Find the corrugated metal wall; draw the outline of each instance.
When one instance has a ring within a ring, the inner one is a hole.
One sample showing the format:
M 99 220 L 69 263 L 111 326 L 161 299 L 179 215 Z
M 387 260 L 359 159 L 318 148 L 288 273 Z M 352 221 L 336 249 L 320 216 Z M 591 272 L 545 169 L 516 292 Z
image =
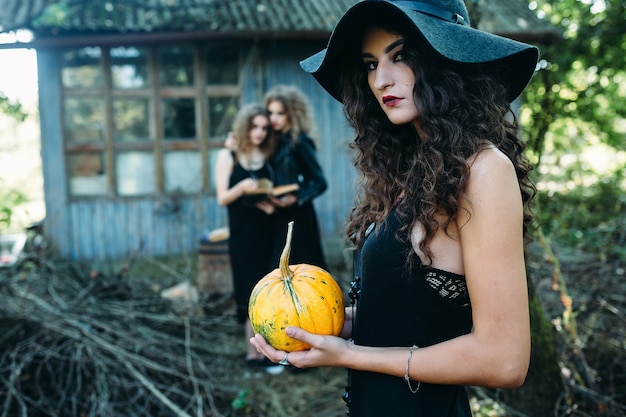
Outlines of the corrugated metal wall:
M 347 145 L 353 138 L 352 130 L 348 126 L 343 113 L 341 104 L 334 99 L 315 81 L 313 77 L 299 68 L 299 61 L 324 47 L 318 43 L 301 44 L 274 44 L 266 48 L 266 80 L 265 91 L 277 83 L 298 85 L 310 99 L 315 117 L 318 132 L 319 156 L 329 184 L 328 190 L 315 201 L 323 236 L 341 234 L 346 217 L 353 204 L 354 169 L 348 153 Z
M 226 225 L 226 210 L 218 205 L 213 195 L 197 195 L 184 197 L 175 211 L 166 197 L 153 198 L 111 199 L 101 198 L 90 200 L 70 201 L 67 196 L 66 174 L 63 151 L 59 57 L 55 50 L 39 50 L 38 54 L 40 109 L 42 136 L 42 152 L 46 209 L 46 234 L 61 256 L 73 259 L 102 260 L 125 258 L 139 252 L 154 255 L 197 253 L 199 240 L 206 231 Z M 243 102 L 260 101 L 265 90 L 278 83 L 297 85 L 309 96 L 316 116 L 319 140 L 319 156 L 329 182 L 329 190 L 315 201 L 322 234 L 325 241 L 336 241 L 342 237 L 344 222 L 353 202 L 354 169 L 347 152 L 347 144 L 353 136 L 345 121 L 340 104 L 330 97 L 311 77 L 300 69 L 298 61 L 325 46 L 319 42 L 274 41 L 256 45 L 256 64 L 244 83 Z

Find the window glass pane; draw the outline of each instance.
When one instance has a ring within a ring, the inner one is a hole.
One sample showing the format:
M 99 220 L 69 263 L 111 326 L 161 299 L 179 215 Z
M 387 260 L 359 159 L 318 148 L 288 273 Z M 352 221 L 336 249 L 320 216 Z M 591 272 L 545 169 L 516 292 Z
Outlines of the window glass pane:
M 63 54 L 62 61 L 62 81 L 64 87 L 87 87 L 96 88 L 102 86 L 102 73 L 100 65 L 101 49 L 98 47 L 87 47 L 82 49 L 68 51 Z
M 215 175 L 215 169 L 217 162 L 217 156 L 221 149 L 222 148 L 215 148 L 210 150 L 208 155 L 209 179 L 209 194 L 215 195 L 217 191 Z
M 160 84 L 166 86 L 192 86 L 194 82 L 193 50 L 191 48 L 171 47 L 164 47 L 159 50 L 161 70 L 160 75 Z
M 190 193 L 200 192 L 202 185 L 202 178 L 200 162 L 200 155 L 198 152 L 177 151 L 165 153 L 164 160 L 165 190 L 168 192 L 180 191 Z
M 125 142 L 150 141 L 151 137 L 149 127 L 149 99 L 115 99 L 113 102 L 113 111 L 114 137 L 117 142 Z
M 194 99 L 184 99 L 166 99 L 162 101 L 164 139 L 196 139 L 195 109 L 195 103 Z
M 126 89 L 139 88 L 145 87 L 149 85 L 148 78 L 147 50 L 143 48 L 127 47 L 117 47 L 110 50 L 111 58 L 111 68 L 112 80 L 114 88 Z
M 69 186 L 71 195 L 77 196 L 96 195 L 107 194 L 107 179 L 105 173 L 103 153 L 80 153 L 68 155 L 67 157 L 70 182 Z
M 104 135 L 104 127 L 103 100 L 95 98 L 66 98 L 64 101 L 64 116 L 67 141 L 73 143 L 96 142 L 102 142 Z
M 156 192 L 156 184 L 154 160 L 153 154 L 149 152 L 121 152 L 116 155 L 116 184 L 118 194 L 122 196 L 130 196 L 150 194 Z
M 208 117 L 209 123 L 209 137 L 212 138 L 224 137 L 232 128 L 233 122 L 238 109 L 239 101 L 239 97 L 233 97 L 212 97 L 208 99 L 208 109 L 209 113 Z
M 237 50 L 231 47 L 213 47 L 206 50 L 207 83 L 208 85 L 231 84 L 238 84 L 239 80 L 239 55 Z

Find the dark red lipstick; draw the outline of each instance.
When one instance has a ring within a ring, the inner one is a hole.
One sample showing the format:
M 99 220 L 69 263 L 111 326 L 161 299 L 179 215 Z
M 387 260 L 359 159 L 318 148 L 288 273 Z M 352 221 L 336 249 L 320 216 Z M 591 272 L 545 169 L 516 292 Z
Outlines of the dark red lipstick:
M 394 106 L 399 103 L 402 99 L 398 97 L 392 96 L 383 96 L 382 98 L 383 104 L 385 104 L 387 106 Z

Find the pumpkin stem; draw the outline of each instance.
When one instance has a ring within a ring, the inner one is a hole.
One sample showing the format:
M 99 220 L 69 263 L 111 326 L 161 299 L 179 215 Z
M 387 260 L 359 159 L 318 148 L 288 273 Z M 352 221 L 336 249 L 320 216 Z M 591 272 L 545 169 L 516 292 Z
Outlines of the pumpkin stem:
M 288 224 L 286 243 L 281 254 L 279 264 L 280 272 L 283 280 L 287 279 L 291 279 L 293 276 L 293 271 L 289 267 L 289 260 L 291 248 L 292 234 L 294 221 L 290 221 Z

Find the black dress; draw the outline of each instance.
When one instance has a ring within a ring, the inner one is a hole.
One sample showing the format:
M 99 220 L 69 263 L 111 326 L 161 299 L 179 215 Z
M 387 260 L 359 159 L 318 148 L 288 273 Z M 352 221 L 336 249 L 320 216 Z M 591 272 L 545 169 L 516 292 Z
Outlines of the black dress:
M 355 344 L 380 347 L 399 346 L 429 346 L 470 332 L 472 328 L 471 308 L 464 277 L 453 273 L 417 265 L 410 275 L 405 267 L 406 247 L 395 236 L 401 222 L 393 210 L 388 218 L 368 235 L 360 250 L 355 255 L 355 276 L 350 295 L 357 300 L 356 316 L 353 325 L 353 336 Z M 378 373 L 350 370 L 346 397 L 351 417 L 378 417 L 383 416 L 406 417 L 472 417 L 465 386 L 422 384 L 416 393 L 410 392 L 406 382 L 402 378 Z M 413 388 L 417 387 L 417 381 L 411 381 Z
M 275 174 L 275 185 L 298 183 L 300 188 L 297 192 L 298 202 L 291 207 L 279 209 L 276 214 L 277 227 L 275 235 L 273 259 L 277 264 L 286 241 L 287 225 L 290 221 L 294 222 L 290 260 L 290 264 L 308 263 L 327 269 L 327 265 L 322 247 L 319 227 L 313 199 L 323 193 L 327 188 L 327 183 L 317 156 L 315 144 L 309 136 L 302 133 L 295 145 L 291 145 L 291 134 L 288 132 L 281 137 L 276 151 L 271 161 Z
M 243 324 L 248 316 L 248 302 L 251 291 L 255 284 L 269 272 L 278 267 L 272 260 L 275 224 L 273 215 L 268 215 L 253 205 L 247 204 L 240 198 L 227 206 L 230 232 L 229 245 L 229 252 L 233 278 L 234 295 L 237 308 L 237 321 Z M 237 183 L 249 177 L 258 178 L 271 178 L 271 168 L 267 165 L 255 171 L 249 171 L 243 168 L 235 159 L 233 170 L 229 180 L 229 187 L 233 187 Z

